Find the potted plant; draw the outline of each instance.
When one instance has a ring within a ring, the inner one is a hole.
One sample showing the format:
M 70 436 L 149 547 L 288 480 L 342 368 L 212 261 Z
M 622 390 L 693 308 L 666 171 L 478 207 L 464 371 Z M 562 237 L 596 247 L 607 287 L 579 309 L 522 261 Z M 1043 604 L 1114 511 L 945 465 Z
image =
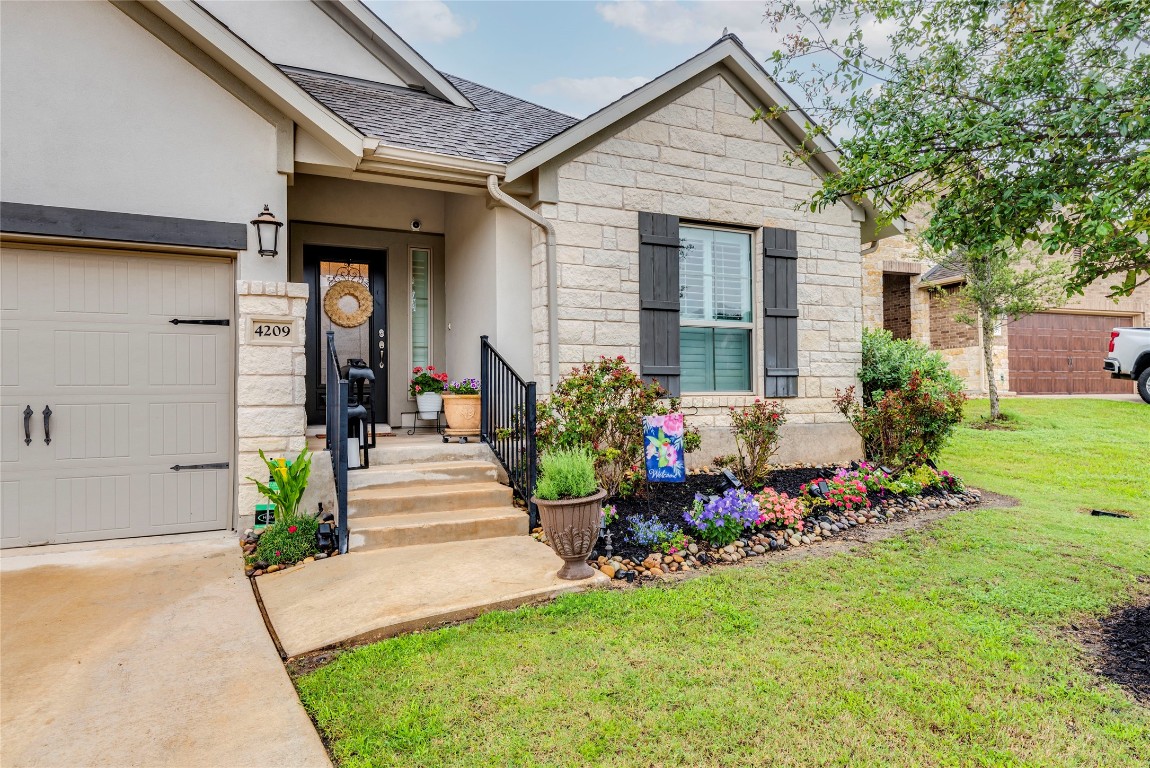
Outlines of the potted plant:
M 558 573 L 559 578 L 570 580 L 587 579 L 596 573 L 586 562 L 598 537 L 602 513 L 602 501 L 607 493 L 597 485 L 595 474 L 594 457 L 588 448 L 583 446 L 575 448 L 558 448 L 542 455 L 539 461 L 539 476 L 532 501 L 538 506 L 541 523 L 548 542 L 555 552 L 565 561 Z
M 443 405 L 448 427 L 446 434 L 456 436 L 479 435 L 481 414 L 479 381 L 475 378 L 466 378 L 458 381 L 451 381 L 443 395 Z
M 448 380 L 448 374 L 437 372 L 433 366 L 415 367 L 409 385 L 409 394 L 415 398 L 420 418 L 425 419 L 435 419 L 443 406 L 442 393 Z

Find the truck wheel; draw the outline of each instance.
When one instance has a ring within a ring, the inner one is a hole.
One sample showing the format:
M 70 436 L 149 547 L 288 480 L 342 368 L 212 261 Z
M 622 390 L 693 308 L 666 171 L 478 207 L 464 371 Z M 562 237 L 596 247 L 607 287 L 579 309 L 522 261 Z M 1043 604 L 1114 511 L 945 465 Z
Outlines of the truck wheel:
M 1148 404 L 1150 404 L 1150 367 L 1147 367 L 1137 379 L 1137 386 L 1138 392 L 1142 399 Z

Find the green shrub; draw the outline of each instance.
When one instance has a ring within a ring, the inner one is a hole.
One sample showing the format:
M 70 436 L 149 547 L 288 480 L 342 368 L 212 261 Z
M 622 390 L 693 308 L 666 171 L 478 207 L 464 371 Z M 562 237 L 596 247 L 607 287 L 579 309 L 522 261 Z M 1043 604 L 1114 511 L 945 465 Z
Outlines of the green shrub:
M 853 385 L 844 392 L 836 390 L 835 406 L 849 421 L 862 438 L 867 460 L 893 468 L 896 474 L 909 467 L 916 466 L 935 456 L 961 420 L 965 396 L 921 375 L 915 370 L 904 387 L 886 392 L 874 403 L 858 402 L 855 398 Z
M 734 436 L 737 452 L 733 466 L 735 474 L 745 487 L 752 489 L 762 488 L 770 472 L 770 459 L 778 449 L 780 428 L 786 421 L 787 410 L 781 402 L 775 401 L 764 402 L 757 397 L 752 405 L 738 408 L 730 406 L 731 431 Z
M 574 499 L 593 495 L 598 488 L 595 472 L 595 461 L 592 452 L 584 446 L 572 448 L 557 448 L 541 455 L 539 461 L 539 477 L 536 485 L 535 497 L 545 500 Z
M 315 539 L 319 521 L 312 516 L 298 516 L 291 519 L 279 519 L 259 537 L 256 552 L 258 560 L 270 564 L 289 564 L 298 562 L 318 552 Z
M 960 393 L 964 388 L 963 381 L 949 370 L 947 362 L 936 352 L 932 352 L 924 345 L 915 341 L 894 339 L 889 331 L 882 329 L 864 329 L 862 341 L 862 364 L 859 373 L 864 404 L 869 405 L 881 399 L 882 393 L 901 389 L 908 384 L 914 371 L 918 371 L 923 378 L 935 382 L 938 387 L 947 392 Z
M 665 390 L 656 383 L 647 384 L 621 357 L 603 358 L 575 369 L 559 382 L 555 390 L 547 400 L 538 406 L 537 441 L 539 450 L 544 453 L 560 448 L 589 447 L 593 454 L 598 484 L 611 496 L 630 496 L 644 481 L 644 440 L 643 417 L 649 415 L 663 415 L 679 410 L 678 398 L 667 398 Z M 684 430 L 683 445 L 687 453 L 698 448 L 701 440 L 697 430 L 689 427 Z

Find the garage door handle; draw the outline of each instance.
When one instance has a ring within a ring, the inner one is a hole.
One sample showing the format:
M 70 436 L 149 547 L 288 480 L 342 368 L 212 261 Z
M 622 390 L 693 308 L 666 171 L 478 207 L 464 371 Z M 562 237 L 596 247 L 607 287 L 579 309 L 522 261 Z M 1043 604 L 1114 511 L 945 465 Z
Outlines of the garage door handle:
M 46 405 L 43 412 L 45 439 L 45 444 L 49 446 L 51 442 L 50 431 L 50 420 L 52 413 L 50 407 Z
M 30 427 L 31 419 L 34 413 L 29 404 L 27 405 L 23 412 L 23 422 L 25 437 L 25 445 L 31 445 Z
M 172 325 L 188 324 L 205 325 L 228 326 L 230 325 L 230 319 L 207 319 L 203 320 L 199 319 L 184 319 L 174 318 L 169 321 Z
M 217 463 L 210 463 L 191 465 L 173 465 L 170 469 L 177 472 L 185 470 L 198 470 L 221 469 L 227 469 L 231 466 L 229 462 L 221 462 Z

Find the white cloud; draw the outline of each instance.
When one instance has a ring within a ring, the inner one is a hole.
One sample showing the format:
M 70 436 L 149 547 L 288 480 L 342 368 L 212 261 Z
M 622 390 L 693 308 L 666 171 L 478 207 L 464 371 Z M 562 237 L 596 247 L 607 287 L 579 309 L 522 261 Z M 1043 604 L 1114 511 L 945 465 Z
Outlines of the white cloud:
M 459 37 L 474 27 L 474 23 L 458 15 L 442 0 L 402 0 L 394 2 L 378 3 L 374 4 L 380 15 L 400 36 L 409 41 L 438 43 Z
M 559 109 L 572 115 L 582 117 L 603 107 L 648 82 L 650 78 L 640 76 L 630 77 L 599 76 L 583 78 L 557 77 L 532 86 L 533 93 L 541 97 L 545 97 Z
M 761 56 L 778 47 L 779 37 L 764 20 L 765 5 L 760 2 L 748 2 L 737 0 L 714 0 L 710 2 L 677 2 L 670 0 L 655 2 L 639 2 L 635 0 L 623 0 L 619 2 L 602 2 L 595 7 L 602 18 L 615 26 L 630 29 L 650 39 L 677 44 L 694 44 L 702 47 L 717 40 L 725 28 L 734 33 Z

